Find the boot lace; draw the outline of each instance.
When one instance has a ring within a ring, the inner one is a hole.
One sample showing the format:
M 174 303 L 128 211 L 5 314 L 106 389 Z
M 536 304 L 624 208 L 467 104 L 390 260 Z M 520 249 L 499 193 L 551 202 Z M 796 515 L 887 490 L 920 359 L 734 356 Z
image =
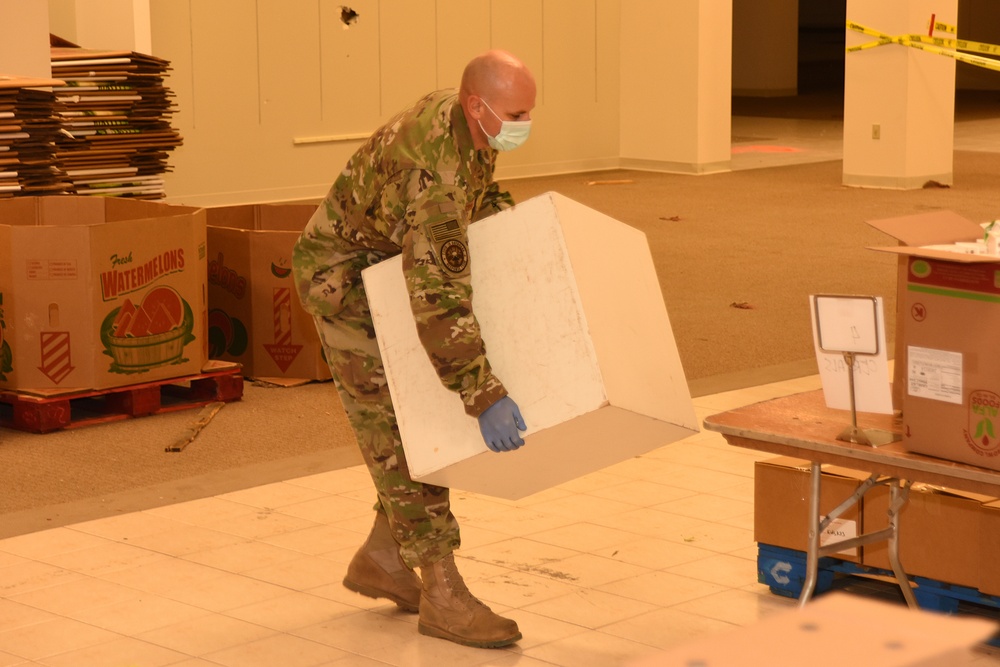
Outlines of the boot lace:
M 442 574 L 444 582 L 451 591 L 454 597 L 463 602 L 485 607 L 486 605 L 477 599 L 470 591 L 465 583 L 463 578 L 458 571 L 453 555 L 450 555 L 442 560 Z

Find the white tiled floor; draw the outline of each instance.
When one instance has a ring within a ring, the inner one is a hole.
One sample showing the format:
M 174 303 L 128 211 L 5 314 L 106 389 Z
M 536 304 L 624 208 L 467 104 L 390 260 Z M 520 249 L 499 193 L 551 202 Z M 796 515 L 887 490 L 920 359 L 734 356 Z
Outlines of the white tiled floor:
M 525 638 L 502 651 L 472 649 L 417 634 L 416 616 L 347 591 L 340 584 L 347 562 L 370 528 L 371 483 L 364 468 L 354 467 L 159 508 L 0 540 L 0 667 L 34 664 L 56 667 L 194 666 L 465 666 L 496 665 L 586 667 L 621 665 L 697 637 L 725 632 L 795 606 L 756 582 L 756 551 L 753 534 L 753 461 L 766 455 L 731 447 L 717 434 L 708 431 L 515 503 L 454 491 L 454 506 L 464 529 L 459 565 L 474 592 L 498 611 L 517 619 Z M 694 399 L 699 419 L 740 405 L 820 387 L 817 376 Z M 991 664 L 998 659 L 985 651 L 976 663 Z

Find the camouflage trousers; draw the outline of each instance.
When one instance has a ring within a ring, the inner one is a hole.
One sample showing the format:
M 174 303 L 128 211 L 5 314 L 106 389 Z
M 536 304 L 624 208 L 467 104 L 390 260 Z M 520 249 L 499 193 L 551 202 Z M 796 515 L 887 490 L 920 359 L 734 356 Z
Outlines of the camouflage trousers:
M 411 480 L 408 468 L 363 286 L 359 280 L 346 301 L 344 310 L 332 317 L 314 317 L 334 381 L 378 494 L 376 510 L 386 513 L 394 537 L 400 545 L 400 554 L 405 563 L 412 568 L 428 566 L 458 548 L 460 543 L 459 526 L 450 509 L 449 489 Z

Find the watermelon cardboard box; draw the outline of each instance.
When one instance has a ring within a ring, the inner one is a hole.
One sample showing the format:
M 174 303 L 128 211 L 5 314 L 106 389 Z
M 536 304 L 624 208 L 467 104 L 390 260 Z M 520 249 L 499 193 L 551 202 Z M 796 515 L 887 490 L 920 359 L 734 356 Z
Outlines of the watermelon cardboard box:
M 312 204 L 251 204 L 206 209 L 208 229 L 208 329 L 210 358 L 242 363 L 244 375 L 248 377 L 289 380 L 327 380 L 330 374 L 312 318 L 300 305 L 291 274 L 291 256 L 293 245 L 316 207 Z
M 75 196 L 17 197 L 0 202 L 0 388 L 27 391 L 101 389 L 197 374 L 207 362 L 206 230 L 204 209 L 137 200 Z

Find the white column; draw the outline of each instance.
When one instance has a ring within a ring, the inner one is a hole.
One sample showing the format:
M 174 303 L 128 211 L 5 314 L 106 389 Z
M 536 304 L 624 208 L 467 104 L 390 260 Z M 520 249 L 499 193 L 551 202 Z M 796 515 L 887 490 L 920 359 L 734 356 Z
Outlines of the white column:
M 953 179 L 955 64 L 954 59 L 895 44 L 845 54 L 845 83 L 843 184 L 852 186 L 900 189 L 919 189 L 930 181 L 950 186 Z M 938 21 L 955 25 L 957 15 L 957 0 L 847 0 L 847 20 L 892 35 L 917 33 L 927 34 L 932 13 Z M 872 37 L 848 30 L 846 41 L 848 47 L 874 41 Z
M 798 0 L 733 0 L 732 77 L 734 95 L 764 97 L 795 96 L 798 88 Z
M 8 17 L 0 20 L 0 76 L 12 76 L 42 78 L 51 78 L 51 65 L 49 41 L 48 8 L 46 3 L 35 0 L 0 0 L 0 17 Z
M 620 162 L 622 167 L 681 173 L 704 173 L 728 170 L 730 165 L 732 38 L 732 0 L 630 0 L 621 3 L 621 107 Z

